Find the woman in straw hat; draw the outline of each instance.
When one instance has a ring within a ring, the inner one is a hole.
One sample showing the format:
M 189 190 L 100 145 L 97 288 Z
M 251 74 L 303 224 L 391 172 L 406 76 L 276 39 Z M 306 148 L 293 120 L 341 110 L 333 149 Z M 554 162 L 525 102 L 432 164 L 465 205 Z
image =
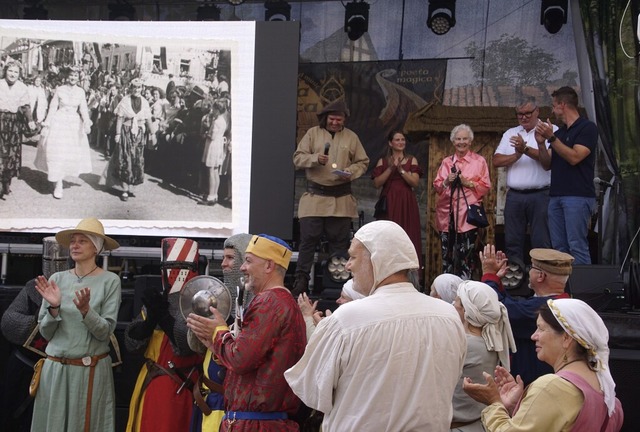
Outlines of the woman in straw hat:
M 465 378 L 464 389 L 473 399 L 488 405 L 482 412 L 482 421 L 487 431 L 505 430 L 516 431 L 619 431 L 623 423 L 623 412 L 620 402 L 615 396 L 615 385 L 609 369 L 608 331 L 602 320 L 590 306 L 578 299 L 549 299 L 540 309 L 537 321 L 537 329 L 531 338 L 535 343 L 538 358 L 552 366 L 555 373 L 544 375 L 533 382 L 525 389 L 519 375 L 516 379 L 503 368 L 499 367 L 495 369 L 495 379 L 485 372 L 486 384 L 473 384 L 469 378 Z
M 121 286 L 119 276 L 101 269 L 96 263 L 96 257 L 104 250 L 113 250 L 120 246 L 116 241 L 105 235 L 102 223 L 93 217 L 81 220 L 76 228 L 61 231 L 55 236 L 58 243 L 68 248 L 76 267 L 52 275 L 49 280 L 42 276 L 37 277 L 36 288 L 43 298 L 38 318 L 41 333 L 49 342 L 46 348 L 47 359 L 43 363 L 41 378 L 35 401 L 32 431 L 115 431 L 115 396 L 109 345 L 110 336 L 115 330 L 121 298 Z
M 469 377 L 474 380 L 479 380 L 483 378 L 482 372 L 493 371 L 497 365 L 501 364 L 506 370 L 510 369 L 509 349 L 515 353 L 516 347 L 506 308 L 499 300 L 497 295 L 493 289 L 485 283 L 473 281 L 463 281 L 458 285 L 453 303 L 460 316 L 464 326 L 467 340 L 467 351 L 463 368 L 463 373 L 456 387 L 453 398 L 453 414 L 451 430 L 459 432 L 485 432 L 479 417 L 485 405 L 475 401 L 466 394 L 463 389 L 463 377 Z

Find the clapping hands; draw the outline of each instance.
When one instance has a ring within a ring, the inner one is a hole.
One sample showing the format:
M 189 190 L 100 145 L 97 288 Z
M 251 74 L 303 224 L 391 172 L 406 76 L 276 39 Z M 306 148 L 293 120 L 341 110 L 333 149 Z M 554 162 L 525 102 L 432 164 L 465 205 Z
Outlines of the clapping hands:
M 506 274 L 508 261 L 505 253 L 501 251 L 496 251 L 495 245 L 487 244 L 481 252 L 479 252 L 479 257 L 482 267 L 483 274 L 488 273 L 496 274 L 500 279 Z

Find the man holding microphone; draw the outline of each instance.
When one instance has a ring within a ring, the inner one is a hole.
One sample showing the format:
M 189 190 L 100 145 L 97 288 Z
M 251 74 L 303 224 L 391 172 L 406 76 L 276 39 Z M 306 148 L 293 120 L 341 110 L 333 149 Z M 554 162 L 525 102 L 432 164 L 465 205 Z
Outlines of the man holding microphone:
M 357 135 L 343 126 L 350 113 L 342 97 L 325 106 L 318 115 L 319 125 L 309 129 L 299 143 L 292 159 L 296 169 L 305 169 L 307 181 L 307 189 L 300 199 L 298 210 L 300 225 L 300 242 L 295 281 L 292 293 L 296 296 L 303 292 L 308 292 L 310 274 L 316 248 L 324 233 L 328 242 L 330 254 L 347 250 L 350 243 L 351 220 L 357 217 L 357 201 L 351 192 L 351 182 L 364 174 L 369 164 L 369 159 Z

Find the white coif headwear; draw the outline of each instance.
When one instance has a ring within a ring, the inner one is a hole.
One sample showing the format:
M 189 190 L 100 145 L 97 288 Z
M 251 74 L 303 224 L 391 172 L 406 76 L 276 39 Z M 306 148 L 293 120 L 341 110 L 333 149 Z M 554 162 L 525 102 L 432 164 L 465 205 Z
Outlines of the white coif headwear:
M 615 384 L 611 375 L 608 364 L 610 352 L 608 346 L 609 333 L 602 319 L 591 307 L 581 300 L 575 299 L 549 299 L 547 303 L 552 313 L 566 332 L 583 347 L 588 351 L 589 360 L 592 364 L 592 369 L 596 372 L 610 416 L 615 411 Z
M 103 239 L 97 235 L 85 233 L 84 235 L 93 243 L 97 250 L 98 254 L 102 251 L 104 244 L 104 239 Z
M 343 284 L 342 290 L 346 296 L 347 296 L 353 300 L 356 300 L 361 299 L 365 297 L 364 295 L 356 291 L 353 287 L 353 279 L 349 279 L 348 281 Z
M 474 281 L 464 281 L 459 285 L 457 294 L 462 304 L 466 321 L 474 326 L 482 328 L 482 334 L 487 350 L 497 352 L 501 363 L 506 369 L 510 371 L 509 350 L 516 353 L 516 347 L 506 308 L 499 300 L 495 291 L 485 283 Z
M 373 293 L 380 283 L 389 276 L 403 270 L 418 269 L 419 265 L 418 257 L 414 246 L 411 240 L 403 229 L 397 224 L 391 221 L 382 220 L 371 222 L 361 227 L 355 234 L 354 238 L 361 242 L 370 253 L 373 269 L 373 275 L 374 279 L 371 293 Z
M 453 303 L 457 294 L 458 287 L 463 280 L 459 276 L 452 274 L 446 273 L 440 275 L 435 278 L 432 284 L 441 299 L 448 303 Z

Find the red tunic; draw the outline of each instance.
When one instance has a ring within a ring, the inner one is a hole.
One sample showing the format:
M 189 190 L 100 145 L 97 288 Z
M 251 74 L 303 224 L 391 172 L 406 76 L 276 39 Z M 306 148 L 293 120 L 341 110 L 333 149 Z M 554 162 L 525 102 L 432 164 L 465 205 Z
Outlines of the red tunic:
M 193 406 L 193 400 L 191 392 L 188 388 L 184 388 L 177 394 L 180 385 L 166 375 L 159 375 L 152 379 L 144 391 L 142 397 L 134 390 L 131 401 L 129 422 L 127 426 L 127 431 L 181 432 L 188 432 Z M 161 338 L 159 352 L 152 348 L 148 349 L 145 355 L 163 367 L 167 368 L 167 362 L 172 360 L 176 368 L 183 370 L 185 376 L 191 367 L 201 365 L 202 357 L 197 354 L 186 356 L 179 356 L 174 353 L 168 338 L 164 332 L 156 330 L 153 335 L 153 339 L 150 346 L 158 342 L 155 338 Z M 143 380 L 147 372 L 147 367 L 143 365 L 139 379 Z M 198 373 L 194 372 L 191 377 L 192 382 L 197 381 Z M 138 410 L 134 406 L 139 401 Z M 133 417 L 137 410 L 137 419 Z
M 220 361 L 227 369 L 224 385 L 225 391 L 225 411 L 264 412 L 287 412 L 291 418 L 297 411 L 301 402 L 288 385 L 283 374 L 301 358 L 306 345 L 305 323 L 298 305 L 288 290 L 282 286 L 259 293 L 251 302 L 245 314 L 241 332 L 235 340 L 226 331 L 218 332 L 214 338 L 214 351 Z M 298 424 L 292 420 L 238 420 L 233 425 L 233 431 L 299 431 Z M 227 431 L 228 423 L 224 421 L 220 431 Z

